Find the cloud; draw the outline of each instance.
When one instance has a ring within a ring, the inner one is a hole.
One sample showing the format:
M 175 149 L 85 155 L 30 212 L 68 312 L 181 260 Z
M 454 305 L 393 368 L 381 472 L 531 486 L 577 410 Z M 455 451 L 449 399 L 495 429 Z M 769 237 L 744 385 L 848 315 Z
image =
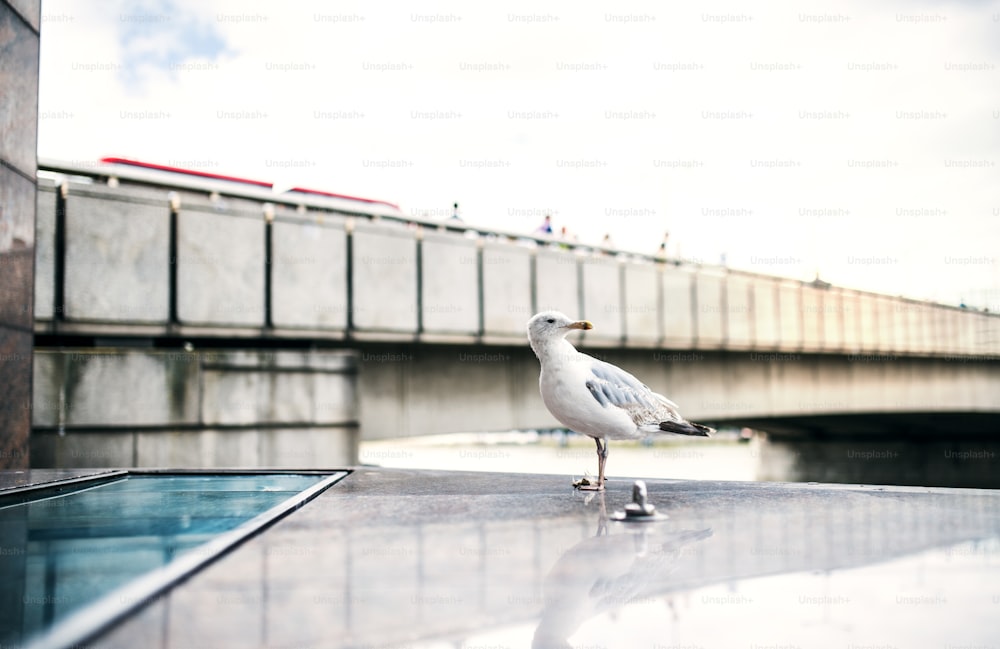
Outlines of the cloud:
M 143 2 L 122 4 L 118 16 L 118 41 L 121 52 L 121 63 L 120 77 L 126 89 L 134 94 L 143 93 L 146 80 L 152 76 L 157 77 L 165 71 L 170 78 L 176 78 L 177 72 L 193 62 L 203 63 L 214 61 L 227 51 L 226 44 L 216 25 L 195 13 L 185 11 L 172 0 L 147 0 Z

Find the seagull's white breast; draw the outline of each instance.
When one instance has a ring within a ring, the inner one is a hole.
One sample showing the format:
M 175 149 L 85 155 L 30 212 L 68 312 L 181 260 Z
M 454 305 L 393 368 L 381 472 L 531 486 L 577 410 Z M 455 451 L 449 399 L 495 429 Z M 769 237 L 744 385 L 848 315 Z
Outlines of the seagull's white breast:
M 540 391 L 544 404 L 557 420 L 574 431 L 594 437 L 606 437 L 610 439 L 634 439 L 643 436 L 627 412 L 613 405 L 602 406 L 586 386 L 587 381 L 592 379 L 591 366 L 593 359 L 578 352 L 568 341 L 560 340 L 564 344 L 547 348 L 540 356 L 541 371 L 539 381 Z

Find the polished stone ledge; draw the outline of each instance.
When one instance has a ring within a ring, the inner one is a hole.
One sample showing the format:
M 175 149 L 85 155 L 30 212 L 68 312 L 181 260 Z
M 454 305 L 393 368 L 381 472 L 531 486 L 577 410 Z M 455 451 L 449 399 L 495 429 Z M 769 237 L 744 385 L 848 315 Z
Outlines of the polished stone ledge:
M 604 495 L 574 492 L 568 477 L 355 468 L 352 474 L 308 505 L 135 614 L 89 647 L 438 647 L 442 646 L 557 647 L 665 647 L 700 629 L 692 647 L 730 646 L 735 633 L 756 644 L 816 642 L 809 646 L 862 646 L 877 640 L 892 646 L 912 646 L 913 631 L 931 615 L 940 629 L 974 642 L 996 638 L 995 626 L 980 615 L 994 609 L 1000 568 L 1000 492 L 957 489 L 647 480 L 650 500 L 668 517 L 664 523 L 624 524 L 609 519 L 630 501 L 632 481 L 615 480 Z

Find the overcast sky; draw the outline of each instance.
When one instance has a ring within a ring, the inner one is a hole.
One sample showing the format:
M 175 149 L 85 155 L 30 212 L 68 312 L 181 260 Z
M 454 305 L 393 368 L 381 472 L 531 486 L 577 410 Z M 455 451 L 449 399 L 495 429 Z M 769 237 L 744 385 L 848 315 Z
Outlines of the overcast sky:
M 669 230 L 671 252 L 695 260 L 804 279 L 820 276 L 838 285 L 1000 309 L 1000 2 L 519 2 L 409 2 L 154 0 L 147 2 L 43 0 L 39 156 L 81 162 L 114 155 L 390 200 L 416 215 L 445 218 L 457 200 L 467 223 L 531 232 L 547 213 L 585 242 L 598 243 L 606 232 L 623 249 L 652 253 Z

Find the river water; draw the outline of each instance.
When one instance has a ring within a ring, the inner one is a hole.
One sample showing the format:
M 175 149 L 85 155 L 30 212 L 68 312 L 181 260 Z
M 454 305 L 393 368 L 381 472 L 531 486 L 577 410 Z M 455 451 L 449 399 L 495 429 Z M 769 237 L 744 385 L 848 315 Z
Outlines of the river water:
M 648 444 L 636 441 L 610 441 L 606 473 L 608 477 L 752 481 L 826 482 L 833 483 L 986 488 L 1000 488 L 1000 443 L 983 440 L 913 442 L 897 439 L 775 440 L 758 433 L 748 440 L 723 433 L 711 438 L 658 437 Z M 469 433 L 362 442 L 360 450 L 361 463 L 396 468 L 455 470 L 566 475 L 568 480 L 597 474 L 597 460 L 593 441 L 585 436 L 520 431 L 500 433 Z
M 462 434 L 363 442 L 360 447 L 361 463 L 400 468 L 482 471 L 509 473 L 565 474 L 568 480 L 597 473 L 596 447 L 590 438 L 574 435 L 564 437 L 523 432 L 506 433 Z M 659 478 L 756 481 L 761 442 L 698 440 L 674 442 L 659 441 L 650 447 L 638 442 L 611 442 L 606 470 L 608 477 L 622 476 L 642 478 Z

